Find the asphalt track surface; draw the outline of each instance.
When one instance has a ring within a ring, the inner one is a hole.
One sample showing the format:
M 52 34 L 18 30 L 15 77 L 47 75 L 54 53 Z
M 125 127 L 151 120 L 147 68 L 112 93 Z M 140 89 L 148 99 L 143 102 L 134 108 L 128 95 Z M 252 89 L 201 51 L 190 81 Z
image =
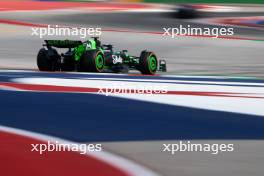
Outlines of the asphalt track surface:
M 190 24 L 194 26 L 206 26 L 199 23 L 196 24 L 192 21 L 179 20 L 156 14 L 119 13 L 87 14 L 79 14 L 73 13 L 62 15 L 63 12 L 53 12 L 49 16 L 47 11 L 44 16 L 41 13 L 33 14 L 29 12 L 25 13 L 20 12 L 16 15 L 8 13 L 1 14 L 1 18 L 13 20 L 29 22 L 35 24 L 61 24 L 72 26 L 99 27 L 106 30 L 101 37 L 102 43 L 113 43 L 116 49 L 128 49 L 133 55 L 139 55 L 142 50 L 146 49 L 154 51 L 159 58 L 166 59 L 168 64 L 168 74 L 209 75 L 250 76 L 263 77 L 263 61 L 262 57 L 263 43 L 255 40 L 262 40 L 264 31 L 262 29 L 246 28 L 235 28 L 235 36 L 252 39 L 253 41 L 249 40 L 221 39 L 194 37 L 178 37 L 173 39 L 168 36 L 161 36 L 164 31 L 162 27 L 177 27 L 181 24 L 185 25 Z M 5 30 L 1 30 L 2 41 L 0 45 L 2 50 L 0 54 L 2 61 L 0 66 L 3 68 L 12 67 L 19 67 L 32 69 L 36 69 L 35 57 L 44 39 L 40 39 L 36 36 L 32 37 L 30 28 L 21 26 L 13 26 L 2 24 Z M 127 29 L 148 32 L 143 34 L 132 32 L 117 32 L 118 29 Z M 13 48 L 16 48 L 17 52 L 13 53 Z M 153 34 L 153 32 L 159 32 L 162 34 Z M 46 37 L 50 39 L 55 37 Z M 19 27 L 19 31 L 15 30 Z
M 163 175 L 174 176 L 206 175 L 237 175 L 246 176 L 251 175 L 262 176 L 263 172 L 263 116 L 208 110 L 131 100 L 115 97 L 98 96 L 91 94 L 32 92 L 21 92 L 0 90 L 1 103 L 1 125 L 9 126 L 51 135 L 78 142 L 102 142 L 105 149 L 135 161 Z M 252 40 L 232 40 L 190 37 L 180 37 L 176 39 L 165 38 L 160 35 L 125 32 L 109 31 L 102 34 L 102 40 L 106 43 L 113 43 L 118 49 L 128 49 L 131 53 L 138 55 L 142 49 L 147 48 L 154 51 L 159 57 L 167 60 L 168 68 L 168 74 L 195 75 L 216 75 L 264 77 L 263 67 L 264 69 L 263 55 L 264 43 Z M 80 14 L 72 13 L 63 16 L 60 12 L 52 15 L 39 13 L 34 16 L 29 12 L 25 13 L 19 12 L 19 15 L 12 13 L 1 14 L 0 18 L 42 24 L 60 24 L 94 26 L 101 26 L 106 29 L 117 29 L 121 28 L 153 32 L 161 31 L 162 27 L 171 27 L 181 24 L 186 25 L 205 26 L 192 21 L 178 20 L 157 14 L 113 13 Z M 30 36 L 31 32 L 30 27 L 1 24 L 0 39 L 0 67 L 4 69 L 16 68 L 27 69 L 36 69 L 35 58 L 43 39 Z M 232 153 L 215 155 L 200 153 L 180 153 L 176 155 L 161 152 L 162 143 L 175 143 L 179 140 L 187 140 L 218 143 L 235 143 L 236 151 Z M 264 30 L 248 28 L 235 28 L 236 35 L 240 37 L 247 37 L 259 39 L 263 39 Z M 12 72 L 0 77 L 0 82 L 9 82 L 11 78 L 17 77 Z M 49 73 L 47 77 L 63 76 Z M 253 80 L 253 82 L 261 82 L 261 80 Z M 45 110 L 52 108 L 52 112 Z M 101 109 L 108 109 L 102 112 Z M 89 112 L 84 111 L 89 108 Z M 70 75 L 62 75 L 66 77 Z

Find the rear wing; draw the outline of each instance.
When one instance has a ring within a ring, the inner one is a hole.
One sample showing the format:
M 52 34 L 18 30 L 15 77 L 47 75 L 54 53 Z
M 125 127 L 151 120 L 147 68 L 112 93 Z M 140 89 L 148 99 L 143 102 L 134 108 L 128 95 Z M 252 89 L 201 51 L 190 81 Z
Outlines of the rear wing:
M 83 44 L 83 42 L 82 41 L 72 40 L 45 40 L 45 42 L 44 46 L 50 47 L 63 48 L 73 48 L 78 47 L 78 46 Z

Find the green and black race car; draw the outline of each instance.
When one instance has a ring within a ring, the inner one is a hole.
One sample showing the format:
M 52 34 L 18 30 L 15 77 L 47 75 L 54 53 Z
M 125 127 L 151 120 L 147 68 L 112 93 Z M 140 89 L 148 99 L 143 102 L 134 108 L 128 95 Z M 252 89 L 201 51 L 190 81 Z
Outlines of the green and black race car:
M 137 70 L 144 74 L 154 75 L 157 71 L 166 71 L 166 64 L 165 60 L 158 60 L 156 55 L 152 52 L 146 51 L 147 50 L 142 51 L 139 57 L 128 55 L 127 50 L 117 51 L 113 51 L 113 45 L 101 45 L 101 43 L 97 37 L 93 37 L 93 38 L 85 42 L 72 40 L 45 40 L 44 48 L 40 49 L 37 58 L 37 64 L 40 71 L 70 71 L 93 72 L 105 72 L 126 73 L 130 70 Z M 55 48 L 68 48 L 67 52 L 60 54 L 58 52 Z

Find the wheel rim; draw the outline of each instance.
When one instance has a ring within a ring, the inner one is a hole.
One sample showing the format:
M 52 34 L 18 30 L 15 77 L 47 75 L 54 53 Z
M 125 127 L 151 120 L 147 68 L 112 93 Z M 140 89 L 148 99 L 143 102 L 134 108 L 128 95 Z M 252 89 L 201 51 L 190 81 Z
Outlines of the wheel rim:
M 155 56 L 151 55 L 149 58 L 149 69 L 151 72 L 155 72 L 157 68 L 157 61 Z
M 102 70 L 104 66 L 104 61 L 103 56 L 99 54 L 99 56 L 98 54 L 95 60 L 96 62 L 96 67 L 98 70 Z

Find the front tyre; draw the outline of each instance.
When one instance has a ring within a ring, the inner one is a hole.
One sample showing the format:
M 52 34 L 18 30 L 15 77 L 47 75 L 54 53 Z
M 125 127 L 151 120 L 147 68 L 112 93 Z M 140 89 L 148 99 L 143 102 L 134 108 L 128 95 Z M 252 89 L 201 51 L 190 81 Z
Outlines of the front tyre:
M 139 59 L 139 70 L 140 70 L 142 74 L 153 75 L 156 73 L 157 69 L 157 59 L 156 55 L 152 52 L 144 51 L 142 51 Z
M 91 50 L 89 51 L 85 51 L 85 52 L 82 57 L 80 63 L 80 71 L 87 72 L 103 72 L 104 67 L 105 63 L 105 61 L 103 53 L 99 50 Z

